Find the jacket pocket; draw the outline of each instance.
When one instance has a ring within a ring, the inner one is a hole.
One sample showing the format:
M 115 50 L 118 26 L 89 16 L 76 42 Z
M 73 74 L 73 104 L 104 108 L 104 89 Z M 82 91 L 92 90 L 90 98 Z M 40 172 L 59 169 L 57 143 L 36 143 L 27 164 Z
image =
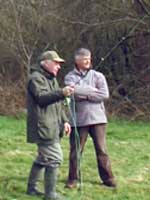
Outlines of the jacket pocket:
M 56 130 L 54 130 L 54 127 L 50 127 L 45 125 L 47 124 L 40 122 L 38 122 L 38 133 L 40 138 L 44 140 L 53 140 L 55 138 Z

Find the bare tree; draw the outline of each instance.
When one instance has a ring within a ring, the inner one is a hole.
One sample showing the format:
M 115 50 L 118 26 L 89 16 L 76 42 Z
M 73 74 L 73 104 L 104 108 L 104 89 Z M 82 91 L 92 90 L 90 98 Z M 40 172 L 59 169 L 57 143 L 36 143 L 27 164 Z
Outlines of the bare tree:
M 43 51 L 47 49 L 54 49 L 59 51 L 67 60 L 65 68 L 61 74 L 60 81 L 62 81 L 64 74 L 73 67 L 73 53 L 76 48 L 83 46 L 91 49 L 93 53 L 93 66 L 98 70 L 102 71 L 107 77 L 110 86 L 111 96 L 108 106 L 110 114 L 115 115 L 129 116 L 133 119 L 138 118 L 150 118 L 149 102 L 150 68 L 150 58 L 149 54 L 150 50 L 150 12 L 150 4 L 149 0 L 112 0 L 114 1 L 106 0 L 78 0 L 74 1 L 70 0 L 33 0 L 29 1 L 19 0 L 8 0 L 4 1 L 0 0 L 1 5 L 0 10 L 0 53 L 1 57 L 0 62 L 0 94 L 3 101 L 0 111 L 2 113 L 7 113 L 13 110 L 12 114 L 21 107 L 25 105 L 25 86 L 27 74 L 31 65 L 35 63 L 37 56 Z M 9 109 L 7 107 L 6 98 L 11 100 Z

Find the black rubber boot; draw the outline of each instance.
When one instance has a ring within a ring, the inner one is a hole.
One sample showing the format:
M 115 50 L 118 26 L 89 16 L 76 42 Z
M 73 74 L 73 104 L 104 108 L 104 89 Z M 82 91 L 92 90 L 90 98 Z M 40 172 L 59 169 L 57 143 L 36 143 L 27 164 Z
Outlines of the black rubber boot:
M 44 167 L 40 165 L 35 163 L 36 162 L 34 162 L 31 169 L 28 180 L 27 192 L 25 192 L 29 195 L 34 196 L 38 196 L 45 195 L 41 192 L 39 192 L 37 188 L 38 184 L 38 183 L 40 179 L 41 172 L 43 168 Z

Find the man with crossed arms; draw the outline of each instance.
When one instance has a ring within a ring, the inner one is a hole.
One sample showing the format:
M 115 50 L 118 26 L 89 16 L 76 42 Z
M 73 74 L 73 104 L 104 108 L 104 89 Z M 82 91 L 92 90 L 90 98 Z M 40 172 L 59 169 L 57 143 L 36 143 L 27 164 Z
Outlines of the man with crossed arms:
M 113 175 L 110 162 L 106 148 L 106 143 L 105 132 L 107 121 L 104 104 L 104 100 L 109 98 L 109 92 L 106 80 L 103 74 L 92 69 L 91 62 L 91 53 L 88 49 L 80 48 L 75 53 L 75 65 L 74 69 L 67 74 L 65 78 L 65 85 L 74 87 L 75 107 L 75 115 L 78 132 L 80 139 L 80 150 L 82 154 L 88 135 L 89 133 L 93 141 L 96 153 L 99 175 L 102 180 L 104 185 L 110 187 L 116 187 L 116 182 Z M 70 135 L 70 145 L 69 168 L 69 172 L 68 179 L 66 185 L 67 188 L 72 188 L 76 187 L 79 179 L 77 171 L 77 160 L 75 128 L 72 122 L 72 131 Z

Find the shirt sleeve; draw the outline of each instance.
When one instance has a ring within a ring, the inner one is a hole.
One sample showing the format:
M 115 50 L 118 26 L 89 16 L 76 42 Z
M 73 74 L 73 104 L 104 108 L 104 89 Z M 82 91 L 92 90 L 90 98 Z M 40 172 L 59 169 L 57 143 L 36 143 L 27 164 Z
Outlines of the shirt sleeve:
M 88 94 L 88 100 L 94 102 L 101 102 L 109 98 L 109 91 L 106 79 L 104 75 L 102 74 L 101 74 L 97 77 L 96 82 L 96 88 L 92 89 L 94 90 L 92 91 Z
M 75 76 L 74 76 L 70 74 L 68 74 L 67 76 L 66 74 L 65 81 L 65 85 L 74 87 L 75 91 L 74 92 L 75 99 L 76 101 L 80 101 L 87 100 L 88 95 L 92 90 L 93 92 L 93 88 L 89 86 L 88 85 L 83 87 L 84 86 L 80 85 L 80 80 L 76 80 Z
M 28 89 L 29 93 L 30 93 L 38 105 L 42 107 L 49 105 L 50 104 L 52 104 L 64 99 L 64 95 L 63 94 L 62 89 L 55 90 L 49 91 L 49 90 L 46 83 L 45 79 L 44 79 L 41 77 L 33 77 L 28 83 Z
M 83 87 L 82 83 L 80 86 L 80 81 L 76 81 L 75 83 L 75 79 L 74 76 L 68 74 L 65 78 L 65 84 L 68 85 L 73 86 L 75 88 L 75 92 L 74 93 L 76 101 L 82 101 L 84 100 L 93 102 L 98 103 L 104 101 L 104 100 L 109 98 L 109 91 L 107 83 L 105 76 L 101 73 L 98 73 L 94 78 L 96 83 L 96 87 L 93 87 L 89 85 L 84 85 Z

